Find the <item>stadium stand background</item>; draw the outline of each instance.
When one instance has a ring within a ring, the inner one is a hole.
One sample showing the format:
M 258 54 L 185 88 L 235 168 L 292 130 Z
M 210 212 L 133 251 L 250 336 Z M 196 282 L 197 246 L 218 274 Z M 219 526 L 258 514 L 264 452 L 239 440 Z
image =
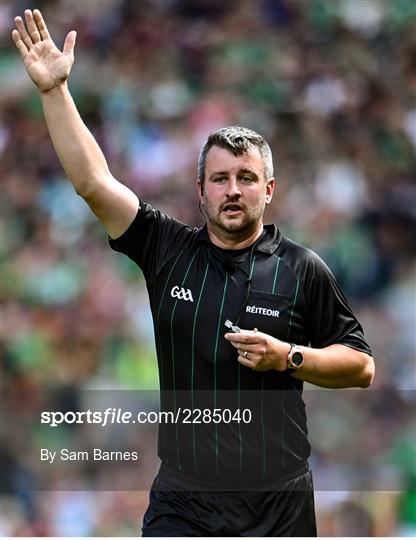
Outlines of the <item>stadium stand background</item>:
M 39 390 L 53 388 L 53 407 L 68 410 L 79 407 L 82 393 L 88 388 L 155 389 L 158 384 L 151 322 L 143 279 L 129 260 L 110 251 L 105 234 L 66 180 L 50 143 L 37 94 L 10 39 L 13 17 L 28 7 L 41 9 L 58 46 L 71 28 L 79 31 L 70 88 L 84 120 L 102 146 L 114 175 L 158 208 L 191 225 L 201 225 L 194 183 L 199 146 L 210 131 L 222 125 L 243 124 L 264 134 L 273 148 L 278 189 L 266 221 L 275 221 L 285 234 L 317 251 L 330 265 L 362 322 L 376 360 L 377 376 L 371 389 L 359 392 L 306 390 L 315 477 L 330 487 L 316 492 L 319 534 L 338 536 L 416 535 L 415 440 L 415 268 L 416 24 L 416 6 L 412 0 L 241 0 L 51 1 L 2 1 L 0 7 L 2 113 L 0 122 L 1 180 L 1 323 L 2 435 L 0 457 L 2 535 L 134 536 L 147 503 L 147 492 L 117 489 L 117 477 L 110 479 L 115 489 L 99 489 L 100 477 L 91 487 L 82 468 L 73 477 L 75 490 L 38 490 L 41 484 L 36 468 L 20 449 L 43 436 L 39 423 Z M 340 479 L 376 464 L 382 475 L 366 490 L 348 489 Z

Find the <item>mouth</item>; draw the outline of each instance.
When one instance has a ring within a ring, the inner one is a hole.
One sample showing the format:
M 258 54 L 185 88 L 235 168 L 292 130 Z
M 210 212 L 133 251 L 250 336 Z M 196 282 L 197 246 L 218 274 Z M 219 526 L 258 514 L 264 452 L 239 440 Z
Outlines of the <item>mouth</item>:
M 243 209 L 239 204 L 233 203 L 229 203 L 225 205 L 222 210 L 224 212 L 228 215 L 235 215 L 243 211 Z

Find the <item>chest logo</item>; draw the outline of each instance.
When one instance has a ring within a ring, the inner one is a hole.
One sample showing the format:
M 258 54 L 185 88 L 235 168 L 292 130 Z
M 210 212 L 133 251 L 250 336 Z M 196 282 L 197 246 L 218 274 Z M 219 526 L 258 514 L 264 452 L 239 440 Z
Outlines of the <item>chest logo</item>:
M 171 297 L 181 300 L 193 302 L 193 299 L 192 294 L 190 289 L 184 289 L 182 286 L 181 288 L 178 286 L 174 286 L 171 290 Z
M 277 317 L 281 316 L 279 310 L 275 310 L 261 307 L 254 306 L 246 306 L 246 312 L 256 314 L 265 315 L 271 317 Z

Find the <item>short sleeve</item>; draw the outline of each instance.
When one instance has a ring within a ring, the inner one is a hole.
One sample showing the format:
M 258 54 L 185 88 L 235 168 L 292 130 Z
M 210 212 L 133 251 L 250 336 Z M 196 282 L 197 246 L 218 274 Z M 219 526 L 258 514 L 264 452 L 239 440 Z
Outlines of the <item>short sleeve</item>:
M 154 209 L 148 204 L 140 201 L 140 207 L 134 220 L 125 232 L 116 239 L 109 238 L 109 244 L 112 249 L 126 255 L 136 263 L 142 270 L 147 282 L 156 276 L 169 259 L 176 255 L 192 237 L 192 230 L 184 224 Z
M 329 268 L 317 255 L 313 254 L 308 263 L 308 270 L 305 277 L 304 288 L 307 303 L 308 319 L 308 331 L 310 342 L 312 347 L 322 348 L 334 344 L 342 344 L 371 355 L 371 351 L 365 339 L 363 329 L 353 312 Z

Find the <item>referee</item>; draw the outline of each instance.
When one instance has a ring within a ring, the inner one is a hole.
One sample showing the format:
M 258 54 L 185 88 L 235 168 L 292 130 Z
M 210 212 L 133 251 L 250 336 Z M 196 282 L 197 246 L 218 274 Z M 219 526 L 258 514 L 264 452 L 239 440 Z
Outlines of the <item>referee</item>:
M 40 11 L 25 10 L 25 23 L 17 16 L 13 38 L 29 74 L 39 90 L 48 128 L 59 159 L 79 195 L 83 197 L 107 230 L 112 248 L 129 256 L 141 268 L 146 279 L 153 319 L 159 368 L 162 410 L 174 412 L 177 423 L 160 425 L 158 451 L 162 464 L 150 493 L 150 503 L 143 522 L 143 536 L 316 536 L 312 477 L 307 464 L 310 453 L 302 394 L 303 380 L 326 388 L 369 387 L 374 375 L 374 363 L 362 329 L 327 266 L 315 253 L 286 239 L 274 225 L 263 225 L 263 212 L 272 199 L 275 186 L 271 151 L 266 141 L 255 132 L 238 126 L 225 127 L 211 134 L 200 152 L 197 189 L 207 225 L 195 230 L 149 206 L 111 175 L 101 150 L 82 121 L 66 86 L 72 64 L 76 33 L 68 33 L 61 53 L 52 41 Z

